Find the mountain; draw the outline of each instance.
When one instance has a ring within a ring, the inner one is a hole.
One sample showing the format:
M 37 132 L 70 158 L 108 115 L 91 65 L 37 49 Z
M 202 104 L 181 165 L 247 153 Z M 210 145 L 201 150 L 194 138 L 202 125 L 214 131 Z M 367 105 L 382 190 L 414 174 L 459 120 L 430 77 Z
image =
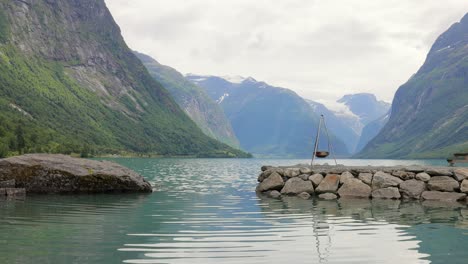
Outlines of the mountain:
M 441 158 L 446 157 L 456 152 L 468 152 L 468 14 L 466 14 L 459 23 L 455 23 L 435 41 L 422 67 L 404 84 L 397 91 L 393 102 L 391 115 L 389 121 L 382 130 L 366 147 L 358 156 L 362 157 L 385 158 Z
M 381 117 L 365 125 L 359 138 L 359 141 L 355 150 L 355 152 L 360 152 L 367 144 L 369 142 L 378 135 L 378 134 L 386 124 L 388 122 L 390 115 L 390 110 L 388 113 Z
M 147 55 L 141 53 L 135 52 L 137 56 L 143 63 L 151 75 L 165 87 L 171 94 L 178 104 L 185 112 L 202 130 L 206 135 L 225 143 L 233 147 L 239 148 L 239 142 L 234 133 L 230 123 L 226 117 L 221 107 L 213 100 L 209 97 L 206 91 L 188 80 L 180 73 L 171 67 L 160 64 L 154 59 Z
M 264 82 L 259 82 L 252 78 L 204 76 L 194 75 L 187 75 L 187 78 L 199 86 L 205 89 L 210 97 L 221 105 L 230 121 L 236 135 L 240 142 L 242 149 L 261 156 L 294 157 L 309 158 L 313 150 L 314 137 L 318 126 L 319 116 L 314 113 L 308 103 L 291 90 L 271 86 Z M 344 143 L 333 135 L 331 136 L 337 155 L 345 155 L 349 154 Z M 321 148 L 325 147 L 326 140 L 322 140 Z M 321 139 L 326 139 L 324 134 Z
M 243 153 L 206 136 L 180 108 L 161 84 L 153 79 L 141 62 L 126 45 L 117 26 L 103 0 L 30 0 L 14 1 L 0 0 L 0 124 L 0 154 L 24 152 L 59 152 L 64 153 L 79 152 L 119 153 L 126 152 L 149 153 L 162 155 L 225 156 L 247 156 Z
M 313 112 L 318 115 L 323 114 L 325 118 L 326 123 L 330 131 L 331 131 L 341 140 L 346 144 L 348 152 L 351 153 L 353 152 L 359 139 L 359 135 L 348 125 L 339 117 L 335 115 L 335 113 L 327 108 L 326 106 L 320 103 L 310 100 L 306 100 L 312 108 Z
M 377 121 L 385 115 L 390 110 L 390 104 L 383 101 L 379 101 L 375 95 L 367 93 L 360 93 L 358 94 L 350 94 L 344 96 L 336 102 L 318 106 L 320 103 L 309 101 L 311 105 L 316 113 L 325 113 L 326 118 L 336 135 L 346 143 L 350 153 L 355 153 L 363 148 L 359 144 L 365 144 L 372 138 L 371 135 L 375 136 L 376 134 L 375 129 L 379 128 L 376 125 Z M 370 127 L 366 129 L 364 128 L 369 125 Z M 372 126 L 370 123 L 376 122 Z

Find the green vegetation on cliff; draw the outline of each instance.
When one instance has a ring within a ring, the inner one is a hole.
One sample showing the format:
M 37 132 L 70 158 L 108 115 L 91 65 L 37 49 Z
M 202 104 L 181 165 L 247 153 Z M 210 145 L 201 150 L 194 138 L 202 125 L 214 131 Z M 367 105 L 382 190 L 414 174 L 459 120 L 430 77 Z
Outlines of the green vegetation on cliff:
M 162 86 L 150 76 L 145 67 L 125 44 L 116 25 L 102 0 L 64 1 L 51 1 L 40 0 L 31 2 L 13 1 L 0 1 L 0 32 L 12 32 L 0 43 L 0 156 L 17 153 L 36 152 L 67 153 L 145 153 L 159 155 L 205 156 L 216 157 L 245 157 L 249 155 L 208 137 L 187 117 Z
M 358 157 L 385 158 L 441 158 L 450 156 L 456 152 L 468 152 L 468 146 L 468 13 L 460 22 L 453 25 L 439 37 L 431 49 L 423 66 L 409 81 L 400 87 L 396 94 L 392 107 L 392 112 L 388 122 L 375 139 L 370 142 Z

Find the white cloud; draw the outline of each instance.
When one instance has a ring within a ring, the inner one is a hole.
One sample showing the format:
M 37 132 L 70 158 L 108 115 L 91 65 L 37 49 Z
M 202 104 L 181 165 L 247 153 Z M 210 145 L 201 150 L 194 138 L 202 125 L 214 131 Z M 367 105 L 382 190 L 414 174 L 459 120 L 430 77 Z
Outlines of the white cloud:
M 391 101 L 397 88 L 407 80 L 422 64 L 435 38 L 468 12 L 468 2 L 464 0 L 367 0 L 340 1 L 336 0 L 292 0 L 286 1 L 244 0 L 105 0 L 119 25 L 126 40 L 130 47 L 155 57 L 158 61 L 171 66 L 184 73 L 189 72 L 222 76 L 229 75 L 251 76 L 276 86 L 287 87 L 307 98 L 318 100 L 335 100 L 345 94 L 360 92 L 370 92 L 387 101 Z

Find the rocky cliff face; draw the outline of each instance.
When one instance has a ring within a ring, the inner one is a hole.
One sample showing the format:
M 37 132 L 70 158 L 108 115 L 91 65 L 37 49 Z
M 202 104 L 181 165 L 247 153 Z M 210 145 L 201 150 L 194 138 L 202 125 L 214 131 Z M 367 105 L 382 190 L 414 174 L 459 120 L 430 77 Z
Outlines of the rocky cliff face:
M 0 31 L 2 35 L 0 42 L 0 119 L 4 125 L 0 134 L 0 155 L 3 150 L 33 152 L 50 152 L 79 151 L 85 145 L 105 152 L 124 150 L 174 155 L 194 155 L 235 156 L 242 153 L 207 137 L 184 113 L 173 100 L 167 90 L 150 76 L 144 66 L 126 45 L 115 22 L 102 0 L 16 0 L 12 1 L 0 0 Z
M 226 117 L 221 107 L 212 99 L 208 95 L 204 90 L 188 80 L 180 73 L 176 70 L 168 66 L 163 65 L 159 63 L 154 59 L 147 55 L 135 52 L 137 56 L 143 63 L 153 77 L 162 84 L 171 94 L 178 104 L 185 112 L 202 130 L 206 135 L 225 143 L 233 147 L 239 148 L 239 142 L 236 137 L 230 123 Z
M 363 151 L 360 157 L 392 157 L 396 158 L 413 157 L 445 157 L 459 151 L 467 152 L 468 148 L 468 17 L 467 13 L 460 22 L 453 25 L 437 39 L 430 51 L 424 64 L 416 74 L 406 83 L 399 88 L 394 99 L 390 120 L 375 139 L 371 141 Z
M 189 75 L 189 79 L 205 89 L 210 96 L 221 105 L 230 121 L 243 149 L 261 156 L 270 156 L 293 157 L 310 158 L 313 151 L 314 140 L 319 118 L 312 110 L 308 103 L 291 90 L 271 86 L 266 83 L 257 81 L 252 78 L 225 78 L 210 76 L 203 76 Z M 331 137 L 336 153 L 341 156 L 349 154 L 344 143 L 332 133 Z M 321 148 L 326 147 L 326 136 L 322 134 Z

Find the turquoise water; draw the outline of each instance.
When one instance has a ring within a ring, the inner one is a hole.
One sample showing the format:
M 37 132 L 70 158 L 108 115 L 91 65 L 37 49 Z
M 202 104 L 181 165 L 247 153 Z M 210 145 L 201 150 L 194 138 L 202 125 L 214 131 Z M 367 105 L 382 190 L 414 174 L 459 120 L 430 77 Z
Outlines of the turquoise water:
M 159 159 L 113 159 L 141 173 L 157 187 L 158 191 L 149 195 L 85 195 L 63 196 L 55 195 L 29 196 L 24 200 L 0 201 L 0 263 L 283 263 L 287 262 L 302 263 L 468 263 L 468 208 L 464 205 L 376 200 L 351 200 L 329 201 L 305 200 L 288 196 L 278 200 L 256 195 L 254 191 L 260 166 L 265 164 L 288 165 L 308 162 L 304 160 L 291 160 Z M 445 165 L 444 161 L 339 160 L 339 163 L 350 165 L 440 164 Z

